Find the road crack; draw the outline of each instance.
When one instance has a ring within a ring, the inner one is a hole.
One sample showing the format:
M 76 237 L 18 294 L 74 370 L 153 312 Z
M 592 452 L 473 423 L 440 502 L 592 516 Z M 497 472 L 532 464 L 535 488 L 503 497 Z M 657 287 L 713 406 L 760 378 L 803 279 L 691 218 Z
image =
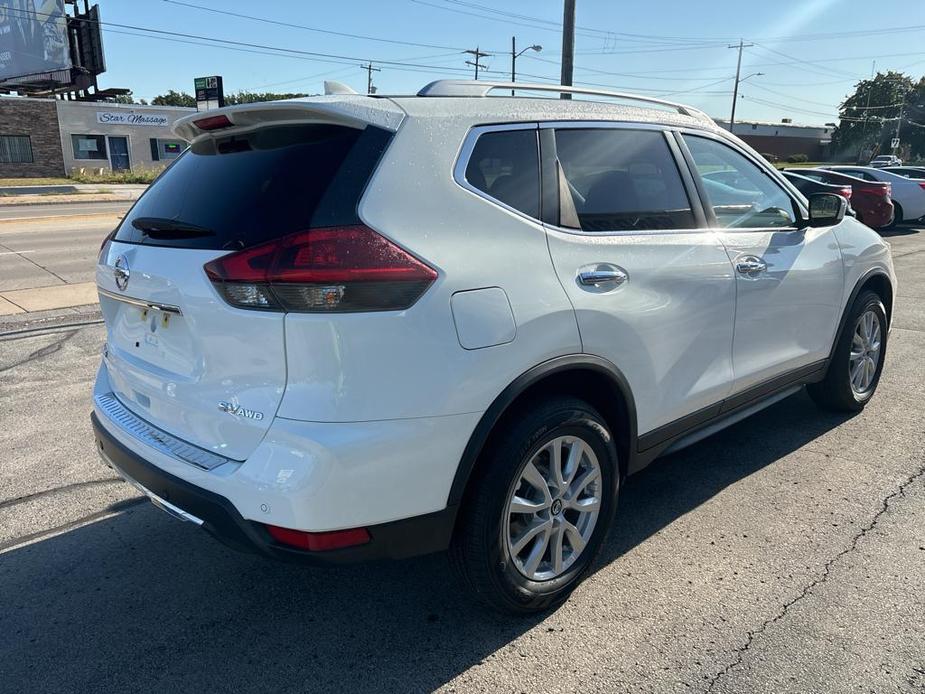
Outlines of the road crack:
M 907 477 L 896 489 L 882 500 L 880 507 L 867 524 L 856 533 L 846 547 L 826 562 L 820 575 L 805 586 L 796 596 L 784 603 L 779 611 L 772 617 L 764 621 L 758 628 L 748 632 L 744 644 L 736 649 L 734 660 L 713 676 L 703 694 L 710 694 L 719 681 L 741 665 L 755 640 L 768 629 L 786 616 L 790 608 L 808 596 L 816 586 L 826 582 L 833 568 L 842 558 L 856 550 L 861 540 L 876 526 L 880 519 L 889 509 L 891 502 L 898 497 L 903 497 L 907 488 L 925 476 L 925 460 L 923 460 L 916 471 Z

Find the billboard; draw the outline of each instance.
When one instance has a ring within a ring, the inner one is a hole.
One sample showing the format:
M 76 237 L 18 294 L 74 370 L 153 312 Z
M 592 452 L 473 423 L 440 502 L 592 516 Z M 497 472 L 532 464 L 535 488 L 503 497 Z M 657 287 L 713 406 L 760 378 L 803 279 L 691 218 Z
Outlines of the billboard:
M 21 77 L 70 69 L 71 63 L 64 0 L 0 0 L 0 82 Z

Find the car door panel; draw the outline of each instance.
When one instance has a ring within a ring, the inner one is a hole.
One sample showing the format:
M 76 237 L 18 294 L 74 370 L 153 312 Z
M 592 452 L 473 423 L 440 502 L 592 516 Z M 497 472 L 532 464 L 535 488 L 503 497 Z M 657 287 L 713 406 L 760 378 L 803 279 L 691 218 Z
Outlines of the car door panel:
M 552 136 L 541 134 L 545 195 L 551 188 L 560 202 L 555 219 L 547 218 L 547 238 L 555 271 L 574 308 L 584 351 L 608 359 L 624 373 L 635 399 L 638 433 L 642 435 L 708 407 L 717 406 L 730 391 L 733 378 L 731 354 L 736 280 L 720 236 L 697 225 L 703 220 L 698 201 L 682 182 L 684 175 L 662 130 L 638 129 L 610 124 L 554 124 Z
M 721 401 L 730 391 L 733 376 L 731 357 L 735 285 L 731 266 L 717 234 L 707 231 L 587 236 L 550 228 L 547 232 L 555 270 L 574 307 L 584 351 L 611 360 L 624 374 L 635 398 L 638 431 L 640 435 Z M 598 262 L 616 265 L 629 277 L 620 287 L 603 291 L 580 284 L 578 269 Z
M 839 315 L 843 283 L 843 271 L 838 245 L 829 227 L 794 230 L 719 231 L 733 267 L 746 256 L 759 257 L 766 265 L 766 270 L 751 276 L 736 271 L 737 301 L 733 354 L 735 373 L 734 390 L 738 392 L 777 375 L 828 357 Z
M 757 162 L 745 150 L 711 135 L 684 133 L 680 140 L 687 160 L 697 178 L 707 217 L 724 245 L 735 274 L 737 296 L 733 345 L 734 393 L 740 393 L 756 385 L 828 357 L 840 314 L 844 282 L 844 270 L 839 246 L 832 227 L 809 227 L 804 220 L 805 211 L 764 165 Z

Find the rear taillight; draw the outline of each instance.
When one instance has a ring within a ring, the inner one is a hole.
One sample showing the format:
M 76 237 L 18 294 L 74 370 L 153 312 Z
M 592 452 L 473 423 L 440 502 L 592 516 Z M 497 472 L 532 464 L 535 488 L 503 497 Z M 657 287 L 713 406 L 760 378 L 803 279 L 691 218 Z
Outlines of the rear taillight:
M 115 236 L 116 230 L 112 230 L 103 240 L 100 247 L 98 254 L 98 262 L 102 262 L 103 256 L 108 244 Z
M 859 188 L 858 192 L 861 192 L 871 194 L 888 199 L 891 198 L 892 191 L 891 184 L 887 183 L 879 185 L 872 185 Z
M 850 202 L 852 194 L 852 187 L 848 186 L 841 187 L 840 195 Z
M 241 308 L 299 312 L 346 312 L 400 310 L 410 307 L 437 278 L 437 272 L 364 224 L 352 226 L 317 228 L 294 234 L 213 260 L 204 266 L 207 275 L 228 303 Z
M 925 189 L 925 181 L 920 181 L 919 184 L 922 189 Z
M 366 528 L 357 528 L 344 530 L 324 532 L 308 532 L 279 527 L 270 525 L 266 525 L 267 530 L 272 538 L 278 543 L 306 551 L 326 551 L 365 544 L 370 541 L 370 536 Z

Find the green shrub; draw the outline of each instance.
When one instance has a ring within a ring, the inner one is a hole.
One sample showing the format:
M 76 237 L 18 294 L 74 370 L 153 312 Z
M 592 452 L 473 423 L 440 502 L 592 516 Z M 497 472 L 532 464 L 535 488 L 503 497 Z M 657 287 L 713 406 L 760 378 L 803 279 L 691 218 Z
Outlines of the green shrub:
M 809 159 L 808 155 L 801 153 L 796 153 L 798 154 L 793 154 L 787 157 L 787 161 L 790 163 L 806 163 Z
M 76 169 L 71 172 L 69 178 L 76 183 L 89 184 L 150 184 L 163 169 L 163 167 L 157 168 L 143 168 L 127 171 L 120 171 L 116 172 L 104 170 L 102 172 L 84 169 Z

